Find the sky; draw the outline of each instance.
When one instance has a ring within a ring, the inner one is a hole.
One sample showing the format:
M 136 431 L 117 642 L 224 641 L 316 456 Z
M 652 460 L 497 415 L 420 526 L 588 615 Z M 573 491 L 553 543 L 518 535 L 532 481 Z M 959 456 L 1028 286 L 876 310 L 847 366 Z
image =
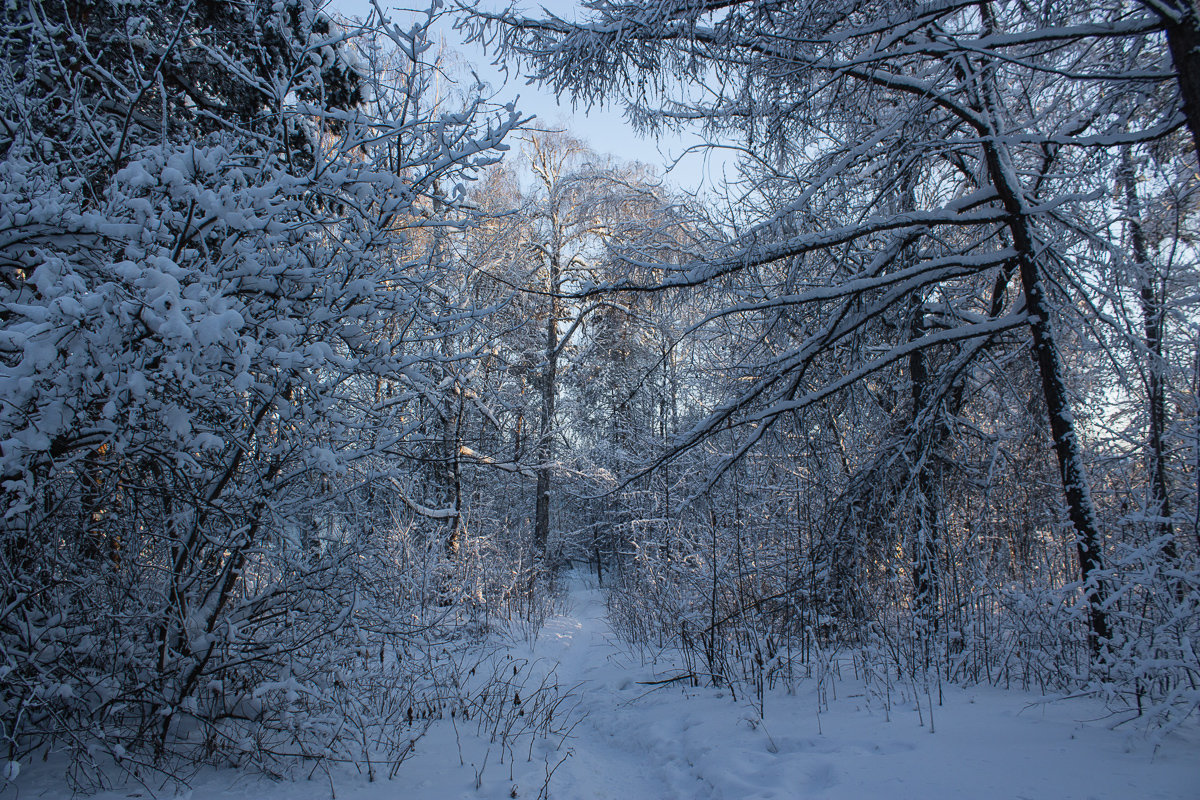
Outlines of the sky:
M 657 140 L 637 135 L 618 107 L 599 107 L 573 109 L 569 100 L 560 103 L 549 91 L 527 83 L 526 78 L 511 69 L 507 75 L 492 65 L 493 55 L 484 53 L 479 46 L 466 44 L 450 24 L 444 24 L 441 31 L 447 47 L 456 52 L 497 94 L 495 100 L 502 104 L 518 98 L 517 109 L 527 115 L 537 116 L 531 127 L 555 130 L 564 129 L 590 145 L 595 151 L 625 161 L 639 161 L 655 167 L 668 183 L 678 189 L 690 192 L 708 190 L 721 180 L 725 159 L 708 151 L 689 151 L 690 147 L 700 142 L 698 135 L 673 135 Z M 530 16 L 541 16 L 541 9 L 548 8 L 560 16 L 569 17 L 578 4 L 575 0 L 546 0 L 541 3 L 524 3 L 519 6 Z M 329 0 L 328 11 L 351 17 L 366 17 L 371 8 L 370 0 Z M 415 7 L 419 7 L 419 2 L 396 3 L 383 0 L 382 5 L 398 22 Z

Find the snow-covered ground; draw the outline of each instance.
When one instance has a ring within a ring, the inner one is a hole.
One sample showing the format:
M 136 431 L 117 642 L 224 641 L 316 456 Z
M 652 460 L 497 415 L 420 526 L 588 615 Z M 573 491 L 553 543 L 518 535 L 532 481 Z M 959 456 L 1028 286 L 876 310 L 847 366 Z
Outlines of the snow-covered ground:
M 354 770 L 297 782 L 274 782 L 220 770 L 200 774 L 180 796 L 200 800 L 323 800 L 334 794 L 338 800 L 436 800 L 524 798 L 654 800 L 701 798 L 827 798 L 904 800 L 1051 798 L 1058 800 L 1200 798 L 1200 729 L 1193 723 L 1165 737 L 1152 737 L 1136 722 L 1113 728 L 1114 718 L 1091 699 L 1045 703 L 1040 697 L 985 687 L 943 687 L 944 703 L 930 708 L 896 701 L 887 713 L 878 694 L 867 690 L 846 673 L 829 685 L 820 705 L 811 681 L 800 683 L 796 695 L 767 694 L 764 719 L 740 695 L 736 703 L 726 690 L 651 683 L 677 672 L 669 664 L 645 665 L 616 643 L 606 620 L 603 593 L 577 574 L 571 580 L 567 611 L 549 621 L 533 646 L 519 645 L 509 652 L 515 660 L 534 659 L 534 670 L 555 670 L 559 686 L 579 697 L 570 737 L 520 741 L 509 753 L 477 733 L 477 723 L 443 721 L 424 738 L 393 780 L 370 781 Z M 17 784 L 0 790 L 0 798 L 59 798 L 69 791 L 49 764 L 23 770 Z M 100 793 L 100 800 L 151 796 L 144 786 Z

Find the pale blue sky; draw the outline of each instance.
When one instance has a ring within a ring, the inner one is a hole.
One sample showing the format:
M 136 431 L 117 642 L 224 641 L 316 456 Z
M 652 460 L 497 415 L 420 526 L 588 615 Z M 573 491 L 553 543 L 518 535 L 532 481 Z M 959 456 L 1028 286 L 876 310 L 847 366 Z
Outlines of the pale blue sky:
M 687 152 L 689 146 L 701 141 L 697 136 L 670 136 L 658 142 L 636 135 L 619 108 L 572 109 L 569 101 L 561 104 L 548 91 L 525 83 L 524 77 L 510 70 L 507 85 L 503 73 L 491 65 L 492 55 L 485 56 L 480 48 L 464 44 L 456 31 L 446 24 L 442 30 L 447 47 L 460 53 L 482 79 L 498 92 L 496 101 L 504 103 L 519 95 L 518 109 L 524 113 L 538 117 L 533 126 L 552 129 L 565 128 L 599 152 L 629 161 L 641 161 L 658 169 L 672 185 L 688 191 L 712 187 L 713 180 L 721 180 L 721 153 Z M 371 8 L 369 0 L 330 0 L 329 9 L 340 14 L 365 17 Z M 575 0 L 551 0 L 547 2 L 524 4 L 530 15 L 537 15 L 542 8 L 548 8 L 561 16 L 568 17 L 577 6 Z M 385 0 L 380 4 L 399 22 L 420 2 L 399 2 Z M 680 161 L 667 173 L 676 157 Z

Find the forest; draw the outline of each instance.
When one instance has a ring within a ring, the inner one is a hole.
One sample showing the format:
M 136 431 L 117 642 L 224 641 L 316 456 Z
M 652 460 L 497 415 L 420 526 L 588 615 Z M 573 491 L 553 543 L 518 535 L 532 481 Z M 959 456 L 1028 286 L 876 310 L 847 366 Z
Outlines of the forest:
M 1200 12 L 1194 0 L 590 0 L 569 12 L 460 0 L 352 17 L 315 0 L 7 0 L 0 18 L 0 796 L 48 758 L 73 790 L 99 790 L 129 779 L 157 788 L 211 766 L 292 778 L 349 765 L 371 779 L 401 779 L 422 738 L 455 720 L 508 743 L 568 736 L 572 688 L 494 649 L 498 634 L 533 639 L 564 605 L 565 584 L 590 574 L 620 649 L 676 659 L 658 683 L 749 698 L 764 719 L 774 698 L 847 672 L 928 703 L 929 724 L 945 687 L 983 687 L 1087 699 L 1156 739 L 1195 731 L 1200 692 Z M 694 132 L 735 166 L 711 192 L 680 192 L 652 166 L 619 160 L 509 103 L 439 42 L 451 28 L 503 68 L 586 110 L 614 106 L 645 137 Z

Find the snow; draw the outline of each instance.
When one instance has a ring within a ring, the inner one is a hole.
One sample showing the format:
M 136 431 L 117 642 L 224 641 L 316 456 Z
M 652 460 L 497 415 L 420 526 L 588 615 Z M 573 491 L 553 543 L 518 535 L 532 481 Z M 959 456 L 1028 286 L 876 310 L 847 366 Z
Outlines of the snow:
M 1135 722 L 1116 726 L 1119 719 L 1093 699 L 1054 700 L 990 687 L 943 687 L 943 703 L 920 692 L 921 713 L 895 688 L 889 708 L 881 695 L 854 678 L 850 664 L 843 665 L 840 677 L 817 687 L 815 680 L 799 681 L 795 695 L 767 691 L 762 716 L 755 703 L 721 688 L 694 688 L 681 681 L 660 683 L 681 671 L 666 657 L 644 661 L 615 639 L 606 618 L 604 592 L 581 573 L 571 573 L 563 612 L 549 619 L 534 642 L 516 641 L 501 658 L 533 662 L 534 678 L 552 675 L 578 699 L 568 738 L 523 739 L 504 749 L 478 733 L 478 720 L 437 722 L 390 782 L 384 775 L 372 783 L 352 769 L 279 783 L 229 770 L 201 772 L 176 796 L 198 800 L 322 800 L 334 794 L 340 800 L 467 800 L 530 797 L 648 800 L 711 798 L 718 800 L 806 798 L 839 799 L 1044 798 L 1090 800 L 1138 798 L 1184 799 L 1200 797 L 1200 733 L 1194 721 L 1161 738 Z M 1 798 L 53 798 L 70 794 L 53 762 L 21 766 L 18 780 L 0 789 Z M 147 787 L 129 786 L 96 794 L 98 800 L 150 797 Z M 160 796 L 175 796 L 169 786 Z

